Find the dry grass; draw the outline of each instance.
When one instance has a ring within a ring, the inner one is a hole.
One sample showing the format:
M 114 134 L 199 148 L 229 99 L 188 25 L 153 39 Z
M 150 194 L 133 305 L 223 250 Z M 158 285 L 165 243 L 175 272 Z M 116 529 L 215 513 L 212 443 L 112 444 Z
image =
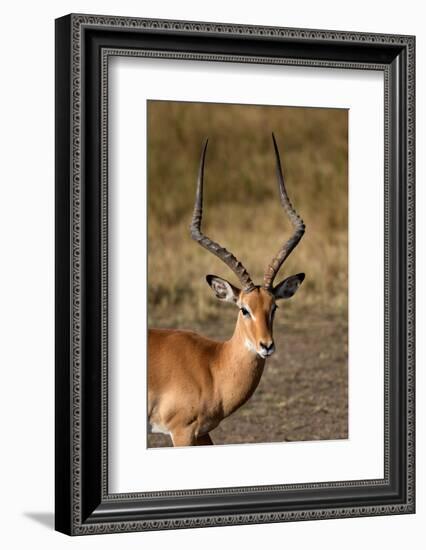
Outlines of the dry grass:
M 289 237 L 291 229 L 278 200 L 271 132 L 275 132 L 280 148 L 288 190 L 293 203 L 305 221 L 307 228 L 305 236 L 276 280 L 304 270 L 306 279 L 300 291 L 287 307 L 287 316 L 330 314 L 346 320 L 347 308 L 347 111 L 334 109 L 295 108 L 165 102 L 150 102 L 148 112 L 148 228 L 149 326 L 191 327 L 192 323 L 215 319 L 234 314 L 213 297 L 205 282 L 204 276 L 210 272 L 222 276 L 237 284 L 235 277 L 223 263 L 191 240 L 189 230 L 200 150 L 203 138 L 209 136 L 205 178 L 205 211 L 203 228 L 207 234 L 234 252 L 247 268 L 256 282 L 261 283 L 264 269 L 284 240 Z
M 270 359 L 257 391 L 243 407 L 219 426 L 212 434 L 215 443 L 234 443 L 346 438 L 348 434 L 347 415 L 347 221 L 348 211 L 347 176 L 347 112 L 342 110 L 157 102 L 150 102 L 148 113 L 148 225 L 149 325 L 193 329 L 213 338 L 226 339 L 232 334 L 236 316 L 235 307 L 217 301 L 205 282 L 205 275 L 212 272 L 238 284 L 236 278 L 222 262 L 192 241 L 189 231 L 201 145 L 205 136 L 210 137 L 205 176 L 205 203 L 203 229 L 212 238 L 228 248 L 244 263 L 256 283 L 262 282 L 264 268 L 291 233 L 291 227 L 282 210 L 278 197 L 271 132 L 276 134 L 280 148 L 288 190 L 293 203 L 306 223 L 306 234 L 277 278 L 277 282 L 293 273 L 306 272 L 306 280 L 294 298 L 282 304 L 276 318 L 274 332 L 277 354 Z M 149 436 L 149 447 L 170 445 L 169 437 L 154 434 Z

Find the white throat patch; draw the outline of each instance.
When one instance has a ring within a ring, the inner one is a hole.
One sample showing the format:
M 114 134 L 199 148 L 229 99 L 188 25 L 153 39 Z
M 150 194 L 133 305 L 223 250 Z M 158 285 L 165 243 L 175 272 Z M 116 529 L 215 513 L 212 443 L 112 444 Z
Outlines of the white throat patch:
M 256 354 L 257 354 L 257 350 L 252 341 L 247 338 L 246 338 L 244 342 L 245 347 L 250 351 Z

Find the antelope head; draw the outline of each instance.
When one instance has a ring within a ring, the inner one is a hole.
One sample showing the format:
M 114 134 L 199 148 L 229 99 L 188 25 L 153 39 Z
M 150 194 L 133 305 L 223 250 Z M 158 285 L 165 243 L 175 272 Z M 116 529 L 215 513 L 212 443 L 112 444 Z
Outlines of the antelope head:
M 206 280 L 219 300 L 230 302 L 236 305 L 239 309 L 238 328 L 243 337 L 244 344 L 248 349 L 262 358 L 270 356 L 275 350 L 273 338 L 273 322 L 278 300 L 287 299 L 293 296 L 305 278 L 305 273 L 299 273 L 286 278 L 274 286 L 274 280 L 283 263 L 300 241 L 305 231 L 304 223 L 295 210 L 290 201 L 286 190 L 277 143 L 274 134 L 272 136 L 276 162 L 276 168 L 280 200 L 283 208 L 292 223 L 294 231 L 291 237 L 284 243 L 265 270 L 262 285 L 255 285 L 243 264 L 230 252 L 209 238 L 201 232 L 201 226 L 203 203 L 203 189 L 204 169 L 208 140 L 204 144 L 201 155 L 197 183 L 196 195 L 191 226 L 191 235 L 199 244 L 222 260 L 234 273 L 238 278 L 241 284 L 241 288 L 236 287 L 226 280 L 214 275 L 207 275 Z

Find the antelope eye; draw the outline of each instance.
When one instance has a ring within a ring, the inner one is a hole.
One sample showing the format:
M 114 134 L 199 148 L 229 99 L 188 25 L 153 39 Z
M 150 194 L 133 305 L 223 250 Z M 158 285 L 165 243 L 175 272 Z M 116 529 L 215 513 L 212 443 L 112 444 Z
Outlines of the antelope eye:
M 241 310 L 241 314 L 242 312 L 243 317 L 248 318 L 250 317 L 250 313 L 249 312 L 246 308 L 242 307 Z

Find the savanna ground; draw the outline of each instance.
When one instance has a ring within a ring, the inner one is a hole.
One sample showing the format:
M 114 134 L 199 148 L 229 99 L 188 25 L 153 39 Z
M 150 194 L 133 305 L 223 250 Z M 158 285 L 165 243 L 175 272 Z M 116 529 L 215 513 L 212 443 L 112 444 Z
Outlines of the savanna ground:
M 291 300 L 280 302 L 274 325 L 274 336 L 277 352 L 268 360 L 259 386 L 249 401 L 211 433 L 214 443 L 232 443 L 339 439 L 348 437 L 347 392 L 347 219 L 348 205 L 347 182 L 347 111 L 333 109 L 269 107 L 150 101 L 148 108 L 148 320 L 150 327 L 188 328 L 216 339 L 228 339 L 232 334 L 237 314 L 235 306 L 217 301 L 204 279 L 210 273 L 221 276 L 238 286 L 235 276 L 221 261 L 192 241 L 189 231 L 201 145 L 204 138 L 209 137 L 205 176 L 203 231 L 230 250 L 242 261 L 256 283 L 261 283 L 265 267 L 291 233 L 291 226 L 282 209 L 278 197 L 271 132 L 277 136 L 289 197 L 306 223 L 306 234 L 277 276 L 276 283 L 289 275 L 303 271 L 307 274 L 303 285 Z M 150 433 L 148 447 L 170 445 L 169 437 Z

